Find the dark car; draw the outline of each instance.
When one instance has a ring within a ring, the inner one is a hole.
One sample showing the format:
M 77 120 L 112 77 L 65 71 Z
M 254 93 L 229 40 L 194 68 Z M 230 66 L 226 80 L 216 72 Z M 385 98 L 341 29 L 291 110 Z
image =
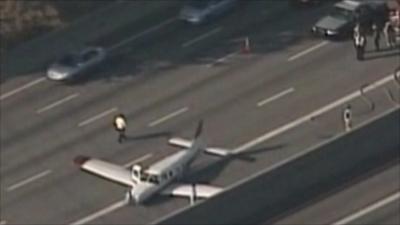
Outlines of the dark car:
M 386 4 L 382 1 L 363 1 L 349 0 L 345 0 L 335 4 L 333 8 L 328 15 L 320 19 L 312 28 L 313 33 L 324 36 L 331 37 L 347 37 L 351 36 L 354 27 L 356 22 L 357 21 L 368 26 L 372 25 L 373 20 L 377 14 L 377 10 L 381 10 L 383 5 Z
M 202 24 L 209 21 L 213 18 L 220 16 L 228 12 L 233 9 L 238 2 L 238 0 L 189 0 L 180 11 L 179 18 L 184 21 L 188 22 L 192 24 Z
M 51 80 L 60 81 L 70 81 L 75 79 L 78 75 L 82 75 L 85 72 L 101 63 L 105 60 L 106 54 L 105 49 L 100 47 L 88 47 L 83 49 L 79 52 L 71 53 L 67 54 L 58 60 L 54 63 L 50 65 L 47 71 L 47 78 Z

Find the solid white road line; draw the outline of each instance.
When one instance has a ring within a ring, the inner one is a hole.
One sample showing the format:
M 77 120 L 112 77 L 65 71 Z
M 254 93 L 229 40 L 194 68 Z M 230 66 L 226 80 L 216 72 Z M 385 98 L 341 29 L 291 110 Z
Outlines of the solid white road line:
M 79 123 L 78 126 L 79 127 L 81 127 L 93 122 L 96 120 L 97 120 L 114 112 L 118 110 L 115 106 L 114 108 L 112 108 L 103 112 L 88 119 Z
M 149 158 L 153 156 L 153 154 L 151 153 L 149 153 L 145 155 L 129 162 L 123 165 L 124 168 L 129 167 L 136 163 L 141 162 L 148 159 Z
M 35 175 L 30 177 L 11 186 L 7 188 L 7 191 L 12 191 L 25 185 L 41 178 L 51 173 L 53 171 L 49 170 L 47 170 Z
M 102 216 L 118 209 L 126 205 L 127 204 L 125 200 L 120 200 L 107 207 L 104 208 L 88 216 L 78 220 L 70 224 L 71 225 L 79 225 L 87 223 Z
M 164 122 L 185 112 L 188 110 L 188 107 L 183 107 L 185 108 L 182 108 L 163 117 L 152 122 L 147 125 L 150 127 L 152 127 Z
M 268 132 L 258 137 L 251 141 L 244 144 L 233 150 L 234 153 L 238 153 L 249 149 L 267 140 L 283 133 L 303 123 L 308 121 L 312 118 L 329 111 L 336 107 L 337 107 L 357 97 L 361 96 L 360 89 L 354 92 L 335 101 L 321 108 L 310 113 L 280 127 L 270 132 Z M 364 89 L 365 93 L 374 89 L 394 79 L 392 74 L 388 76 L 375 82 Z
M 54 102 L 55 103 L 52 103 L 36 111 L 39 114 L 51 109 L 62 104 L 79 96 L 79 93 L 74 93 L 76 94 L 72 94 L 64 98 Z
M 361 217 L 390 203 L 399 199 L 400 197 L 400 192 L 397 192 L 389 196 L 364 208 L 338 221 L 333 223 L 332 225 L 343 225 L 348 224 L 357 219 Z
M 183 48 L 188 47 L 191 45 L 195 44 L 195 43 L 204 39 L 208 37 L 221 31 L 223 29 L 220 27 L 217 28 L 212 30 L 198 37 L 188 41 L 182 44 L 182 46 Z
M 110 47 L 109 50 L 111 51 L 124 45 L 147 34 L 157 30 L 164 26 L 173 22 L 178 18 L 174 17 L 169 19 L 168 19 L 161 23 L 142 32 L 138 34 L 136 34 L 126 39 L 125 39 L 118 43 Z
M 215 64 L 224 62 L 225 61 L 229 58 L 234 56 L 234 55 L 238 54 L 238 51 L 231 53 L 214 61 L 214 62 L 207 64 L 206 63 L 206 67 L 213 67 Z
M 330 42 L 326 41 L 322 41 L 322 42 L 311 47 L 299 53 L 292 56 L 288 59 L 288 61 L 292 61 L 301 57 L 324 46 Z
M 257 103 L 257 106 L 260 107 L 266 104 L 276 100 L 294 91 L 294 88 L 290 88 L 277 94 L 273 96 L 261 101 Z
M 8 92 L 3 94 L 0 96 L 0 100 L 3 100 L 16 94 L 24 90 L 40 83 L 46 80 L 45 76 L 32 81 L 20 87 Z

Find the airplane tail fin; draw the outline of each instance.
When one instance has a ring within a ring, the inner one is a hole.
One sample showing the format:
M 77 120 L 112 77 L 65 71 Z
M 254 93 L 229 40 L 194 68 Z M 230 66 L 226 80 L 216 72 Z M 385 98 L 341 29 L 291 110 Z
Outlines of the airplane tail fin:
M 203 128 L 203 120 L 200 120 L 198 123 L 194 136 L 193 142 L 191 144 L 189 148 L 189 151 L 199 152 L 206 148 L 206 146 L 205 141 L 204 141 L 202 136 Z
M 194 139 L 196 139 L 200 137 L 202 133 L 203 127 L 203 120 L 200 120 L 198 123 L 194 137 Z
M 228 149 L 219 148 L 211 147 L 207 147 L 202 135 L 203 129 L 203 122 L 201 119 L 198 124 L 194 135 L 194 139 L 192 140 L 188 140 L 183 138 L 177 137 L 170 138 L 168 141 L 169 144 L 176 147 L 186 148 L 187 149 L 198 152 L 203 151 L 206 153 L 213 155 L 224 157 L 232 154 L 232 151 Z

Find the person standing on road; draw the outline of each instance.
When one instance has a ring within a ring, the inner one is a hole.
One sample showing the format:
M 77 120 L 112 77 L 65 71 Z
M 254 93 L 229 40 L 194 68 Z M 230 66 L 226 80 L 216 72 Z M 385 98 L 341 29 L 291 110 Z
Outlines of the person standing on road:
M 352 129 L 352 113 L 351 106 L 349 105 L 347 105 L 343 112 L 343 120 L 345 128 L 345 131 L 348 132 Z
M 125 115 L 121 113 L 121 114 L 116 115 L 114 118 L 113 125 L 115 129 L 118 133 L 118 142 L 120 143 L 127 138 L 125 133 L 127 124 L 127 121 Z
M 353 38 L 354 44 L 356 51 L 356 56 L 358 60 L 363 60 L 364 58 L 365 49 L 366 43 L 366 39 L 365 35 L 361 33 L 360 28 L 360 24 L 357 24 L 354 28 L 353 34 Z
M 379 23 L 375 23 L 373 26 L 374 37 L 374 41 L 375 49 L 376 51 L 380 51 L 380 44 L 381 34 L 383 30 L 383 26 Z
M 386 43 L 389 48 L 394 48 L 396 44 L 395 30 L 393 25 L 391 21 L 389 19 L 385 24 L 384 28 L 384 32 L 386 39 Z

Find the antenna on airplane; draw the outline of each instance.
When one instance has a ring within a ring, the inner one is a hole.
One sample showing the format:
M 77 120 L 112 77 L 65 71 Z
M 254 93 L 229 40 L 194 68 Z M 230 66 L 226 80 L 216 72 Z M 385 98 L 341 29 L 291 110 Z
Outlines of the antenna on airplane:
M 196 197 L 196 187 L 194 183 L 191 185 L 191 192 L 192 190 L 190 197 L 190 205 L 193 205 L 195 203 Z
M 203 127 L 203 120 L 200 120 L 198 123 L 198 125 L 196 129 L 195 136 L 195 138 L 197 138 L 201 135 Z

